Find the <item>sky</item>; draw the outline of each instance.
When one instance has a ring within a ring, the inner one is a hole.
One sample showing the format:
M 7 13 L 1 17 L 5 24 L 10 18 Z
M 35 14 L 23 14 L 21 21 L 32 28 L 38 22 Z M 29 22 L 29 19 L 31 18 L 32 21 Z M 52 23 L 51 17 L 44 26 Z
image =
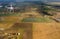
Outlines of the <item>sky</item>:
M 55 2 L 53 1 L 57 2 L 55 1 L 60 2 L 60 0 L 16 0 L 17 2 L 26 1 L 40 1 L 47 2 L 45 1 L 51 2 Z M 16 1 L 14 0 L 0 0 L 1 1 Z
M 40 0 L 41 1 L 47 2 L 45 1 L 52 2 L 60 2 L 60 0 Z M 18 2 L 21 1 L 39 1 L 39 0 L 15 0 Z
M 40 1 L 38 0 L 15 0 L 18 1 Z

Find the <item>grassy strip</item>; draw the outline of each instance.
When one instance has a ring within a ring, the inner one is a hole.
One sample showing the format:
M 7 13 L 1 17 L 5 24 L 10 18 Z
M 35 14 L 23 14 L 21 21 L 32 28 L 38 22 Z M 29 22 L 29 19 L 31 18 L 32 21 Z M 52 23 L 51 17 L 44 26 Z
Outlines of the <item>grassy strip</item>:
M 24 22 L 51 22 L 51 19 L 47 17 L 43 17 L 41 18 L 25 18 L 21 21 Z
M 0 14 L 0 16 L 20 16 L 22 14 L 18 13 L 8 13 L 6 14 L 5 12 L 4 14 Z

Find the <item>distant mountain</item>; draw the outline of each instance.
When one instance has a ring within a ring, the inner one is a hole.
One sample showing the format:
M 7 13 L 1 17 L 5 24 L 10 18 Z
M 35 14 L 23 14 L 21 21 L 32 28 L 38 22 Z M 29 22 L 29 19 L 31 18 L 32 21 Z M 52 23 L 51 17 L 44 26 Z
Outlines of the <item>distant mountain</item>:
M 0 5 L 7 5 L 13 2 L 13 3 L 17 1 L 15 0 L 0 0 Z
M 16 2 L 16 0 L 0 0 L 0 2 Z
M 23 1 L 26 3 L 30 3 L 39 5 L 44 4 L 46 4 L 44 2 L 40 1 Z
M 45 3 L 41 1 L 27 1 L 19 2 L 15 2 L 15 0 L 11 1 L 11 0 L 6 1 L 8 0 L 2 2 L 1 0 L 0 0 L 0 4 L 4 6 L 9 5 L 12 1 L 14 5 L 15 3 L 17 7 L 18 6 L 24 6 L 22 7 L 27 6 L 33 6 L 40 5 L 44 5 Z
M 16 6 L 24 6 L 22 7 L 27 6 L 36 6 L 45 5 L 45 3 L 41 1 L 25 1 L 23 2 L 18 2 L 17 1 Z
M 49 2 L 60 2 L 60 0 L 46 0 Z

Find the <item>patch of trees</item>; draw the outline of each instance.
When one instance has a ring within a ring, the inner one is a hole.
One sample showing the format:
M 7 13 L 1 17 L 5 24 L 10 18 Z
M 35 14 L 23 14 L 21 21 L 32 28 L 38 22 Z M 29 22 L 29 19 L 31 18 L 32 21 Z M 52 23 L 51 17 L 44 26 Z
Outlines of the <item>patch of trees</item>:
M 47 15 L 51 16 L 56 15 L 55 11 L 57 11 L 51 8 L 49 8 L 45 5 L 40 5 L 42 6 L 38 7 L 38 10 L 37 10 L 40 14 L 44 16 Z

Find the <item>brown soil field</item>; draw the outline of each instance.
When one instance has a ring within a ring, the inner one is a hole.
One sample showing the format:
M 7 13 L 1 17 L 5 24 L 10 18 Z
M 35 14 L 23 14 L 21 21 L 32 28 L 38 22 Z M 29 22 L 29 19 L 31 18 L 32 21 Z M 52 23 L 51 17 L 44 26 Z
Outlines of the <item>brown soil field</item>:
M 60 23 L 52 22 L 50 23 L 32 23 L 33 31 L 33 39 L 60 39 Z M 5 18 L 3 23 L 0 22 L 0 28 L 5 28 L 5 29 L 9 28 L 13 25 L 15 24 L 13 23 L 19 22 L 22 18 L 26 17 L 22 15 L 24 17 L 16 16 L 18 17 L 13 16 L 3 17 Z M 25 15 L 25 14 L 24 13 L 24 15 Z M 35 14 L 35 16 L 36 16 L 36 15 Z
M 33 23 L 33 39 L 60 39 L 60 23 Z
M 0 26 L 0 29 L 1 27 L 4 28 L 5 30 L 3 30 L 4 33 L 21 33 L 21 35 L 18 36 L 17 34 L 18 38 L 17 39 L 22 39 L 23 38 L 23 39 L 32 39 L 32 23 L 13 23 L 12 24 L 10 23 L 10 24 L 6 23 L 5 24 L 0 24 L 1 26 Z M 8 38 L 8 36 L 6 38 Z M 1 33 L 1 31 L 0 32 Z M 0 35 L 2 35 L 0 34 Z M 1 37 L 1 36 L 0 36 Z
M 60 39 L 60 23 L 55 23 L 51 22 L 53 23 L 30 23 L 31 24 L 32 28 L 32 36 L 33 34 L 32 39 Z M 13 24 L 14 26 L 14 23 L 0 23 L 0 29 L 1 27 L 6 29 L 12 27 Z M 21 25 L 22 27 L 22 25 L 25 26 L 31 26 L 26 24 L 28 24 L 28 23 L 24 23 L 20 24 L 22 23 L 18 24 Z M 23 24 L 24 24 L 25 25 L 23 25 Z M 15 27 L 16 27 L 16 26 L 15 25 Z
M 8 29 L 9 28 L 14 24 L 12 23 L 0 23 L 0 28 Z

